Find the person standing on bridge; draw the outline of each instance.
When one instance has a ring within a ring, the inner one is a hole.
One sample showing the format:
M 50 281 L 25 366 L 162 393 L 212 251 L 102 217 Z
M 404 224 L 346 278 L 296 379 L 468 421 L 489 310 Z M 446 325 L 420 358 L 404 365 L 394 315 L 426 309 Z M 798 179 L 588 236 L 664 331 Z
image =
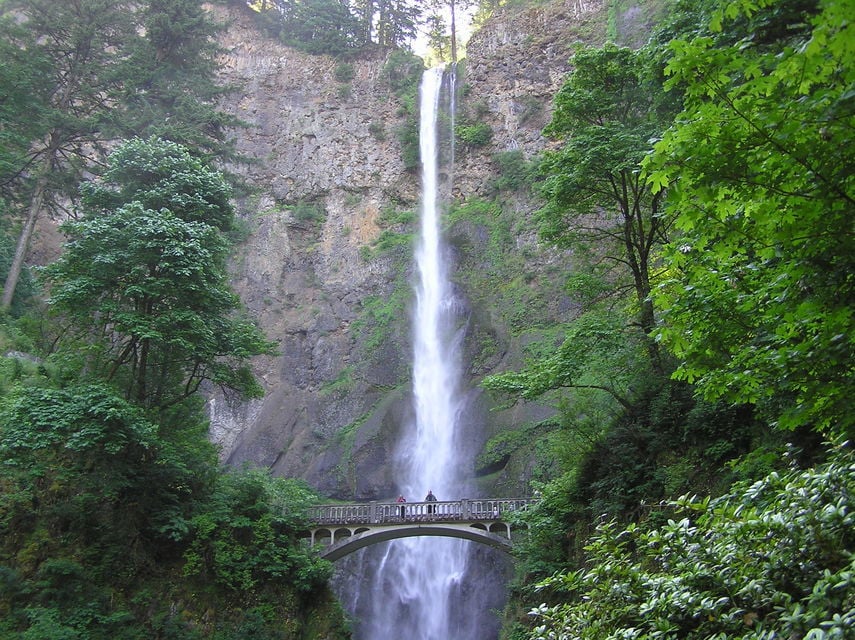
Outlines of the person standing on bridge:
M 406 503 L 406 499 L 401 495 L 397 498 L 397 502 L 400 506 L 399 509 L 401 519 L 405 518 L 406 512 L 406 506 L 402 503 Z
M 437 501 L 437 499 L 430 489 L 424 501 L 430 503 Z M 427 512 L 429 515 L 434 514 L 435 506 L 431 504 L 427 505 Z

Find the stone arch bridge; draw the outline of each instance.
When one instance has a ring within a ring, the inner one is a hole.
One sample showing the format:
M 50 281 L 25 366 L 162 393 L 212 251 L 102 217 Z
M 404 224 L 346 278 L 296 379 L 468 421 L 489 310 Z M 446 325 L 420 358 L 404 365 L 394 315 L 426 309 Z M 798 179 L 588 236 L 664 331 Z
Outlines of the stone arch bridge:
M 512 531 L 515 527 L 506 516 L 524 510 L 534 501 L 527 499 L 485 498 L 473 500 L 395 503 L 374 502 L 359 504 L 319 505 L 309 508 L 310 529 L 309 534 L 311 546 L 322 545 L 321 557 L 334 561 L 368 545 L 399 538 L 415 536 L 440 536 L 466 539 L 508 551 L 512 545 Z

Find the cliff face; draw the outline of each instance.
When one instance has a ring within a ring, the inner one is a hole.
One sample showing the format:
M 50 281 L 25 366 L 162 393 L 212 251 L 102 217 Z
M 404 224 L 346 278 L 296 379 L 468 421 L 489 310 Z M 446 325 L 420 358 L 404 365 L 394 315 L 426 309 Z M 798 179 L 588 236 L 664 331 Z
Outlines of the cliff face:
M 250 125 L 238 133 L 238 149 L 254 163 L 231 168 L 244 175 L 251 190 L 237 202 L 246 236 L 233 262 L 234 285 L 269 337 L 277 341 L 280 355 L 257 361 L 257 372 L 268 394 L 261 400 L 243 404 L 218 396 L 211 400 L 212 431 L 226 461 L 270 466 L 278 474 L 303 477 L 328 495 L 352 498 L 389 497 L 394 490 L 394 448 L 410 415 L 408 376 L 410 356 L 408 312 L 411 261 L 407 239 L 415 227 L 411 214 L 417 210 L 418 176 L 407 168 L 396 132 L 406 125 L 406 114 L 389 86 L 390 60 L 385 51 L 343 63 L 328 57 L 303 55 L 257 33 L 246 15 L 233 14 L 223 39 L 226 80 L 241 86 L 225 107 Z M 458 150 L 453 194 L 458 205 L 496 198 L 497 154 L 515 151 L 526 161 L 546 145 L 539 132 L 549 119 L 550 100 L 562 82 L 573 41 L 594 36 L 604 0 L 561 2 L 493 18 L 469 42 L 463 77 L 461 115 L 488 123 L 493 134 L 489 144 Z M 474 389 L 480 376 L 517 364 L 524 341 L 509 328 L 507 316 L 490 306 L 503 303 L 496 298 L 466 289 L 475 281 L 462 276 L 457 284 L 470 309 L 467 326 L 470 387 Z M 562 269 L 564 258 L 541 249 L 525 222 L 534 205 L 523 195 L 503 194 L 503 216 L 520 221 L 512 242 L 515 250 L 528 252 L 526 288 L 537 288 L 542 308 L 527 311 L 554 319 L 572 311 L 543 273 Z M 489 413 L 489 401 L 473 390 L 470 397 L 469 442 L 474 458 L 490 435 L 548 414 L 546 408 L 528 407 Z M 493 228 L 462 218 L 450 228 L 460 269 L 478 269 L 487 258 Z M 511 474 L 499 464 L 489 482 L 510 491 L 526 480 L 524 468 Z

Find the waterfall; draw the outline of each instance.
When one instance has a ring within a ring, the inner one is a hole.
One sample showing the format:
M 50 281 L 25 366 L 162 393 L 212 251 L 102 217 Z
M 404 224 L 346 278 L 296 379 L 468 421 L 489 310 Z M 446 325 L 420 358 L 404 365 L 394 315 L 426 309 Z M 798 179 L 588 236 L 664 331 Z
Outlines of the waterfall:
M 415 256 L 418 277 L 413 331 L 414 339 L 413 362 L 413 392 L 415 407 L 415 430 L 404 447 L 405 459 L 403 486 L 411 494 L 425 494 L 430 487 L 436 490 L 440 498 L 449 498 L 461 487 L 460 468 L 455 441 L 461 404 L 459 397 L 460 359 L 455 336 L 456 308 L 447 271 L 441 232 L 441 204 L 439 194 L 440 166 L 438 119 L 443 73 L 441 68 L 425 71 L 421 89 L 420 149 L 422 162 L 422 197 L 420 237 Z
M 473 497 L 465 470 L 472 468 L 461 439 L 462 417 L 466 403 L 461 385 L 461 306 L 456 302 L 447 270 L 449 262 L 441 231 L 443 187 L 448 187 L 453 149 L 454 73 L 439 68 L 425 71 L 420 90 L 420 149 L 422 168 L 421 228 L 415 254 L 416 276 L 413 321 L 413 398 L 414 418 L 404 431 L 397 458 L 399 472 L 398 489 L 409 501 L 422 501 L 430 489 L 440 501 Z M 349 585 L 338 590 L 349 594 L 349 609 L 357 614 L 353 636 L 358 640 L 466 640 L 496 638 L 498 626 L 489 609 L 502 604 L 503 597 L 495 598 L 495 583 L 486 578 L 499 572 L 501 563 L 490 551 L 472 549 L 472 543 L 449 538 L 415 537 L 396 540 L 360 552 L 349 573 L 338 578 Z M 470 559 L 477 558 L 475 570 L 470 570 Z M 443 97 L 449 99 L 443 112 Z

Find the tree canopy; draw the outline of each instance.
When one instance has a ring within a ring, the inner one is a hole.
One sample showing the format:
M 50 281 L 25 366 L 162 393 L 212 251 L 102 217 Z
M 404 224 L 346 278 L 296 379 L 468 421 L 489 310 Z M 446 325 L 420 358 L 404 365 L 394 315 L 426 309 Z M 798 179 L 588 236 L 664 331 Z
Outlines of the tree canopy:
M 124 388 L 127 397 L 147 406 L 161 407 L 191 396 L 206 379 L 250 397 L 261 393 L 246 363 L 249 357 L 270 351 L 259 330 L 239 313 L 239 301 L 227 282 L 226 259 L 229 246 L 221 230 L 231 226 L 230 190 L 223 177 L 205 166 L 180 145 L 156 139 L 129 141 L 113 154 L 102 184 L 84 189 L 84 218 L 63 225 L 69 241 L 60 259 L 45 270 L 51 285 L 51 305 L 72 320 L 96 349 L 88 366 Z
M 574 67 L 555 99 L 555 113 L 544 133 L 561 142 L 560 148 L 544 153 L 541 169 L 545 178 L 540 188 L 547 205 L 538 212 L 542 236 L 560 246 L 587 250 L 601 266 L 600 271 L 620 289 L 628 280 L 638 305 L 638 325 L 648 341 L 651 364 L 656 371 L 662 371 L 658 347 L 650 338 L 655 326 L 651 294 L 658 249 L 666 240 L 670 222 L 663 210 L 661 193 L 650 188 L 640 167 L 641 161 L 651 148 L 651 141 L 662 133 L 672 112 L 672 105 L 663 97 L 655 58 L 650 51 L 635 51 L 608 44 L 600 49 L 580 48 L 572 58 Z
M 188 145 L 210 157 L 231 157 L 231 150 L 225 138 L 227 128 L 236 124 L 236 120 L 223 114 L 215 105 L 224 90 L 216 81 L 216 47 L 210 37 L 217 31 L 200 0 L 121 2 L 102 0 L 55 2 L 51 0 L 9 0 L 0 6 L 0 41 L 6 62 L 0 108 L 0 131 L 5 145 L 0 153 L 0 185 L 12 218 L 22 222 L 15 253 L 5 280 L 2 307 L 7 310 L 14 294 L 38 217 L 64 209 L 77 198 L 77 186 L 85 172 L 97 173 L 104 156 L 106 143 L 127 137 L 156 135 Z
M 676 376 L 693 383 L 707 397 L 759 404 L 780 427 L 808 425 L 827 432 L 847 432 L 854 426 L 850 400 L 855 392 L 853 313 L 855 306 L 855 216 L 855 186 L 850 149 L 855 129 L 855 34 L 851 20 L 852 2 L 820 2 L 815 10 L 800 16 L 807 29 L 783 31 L 780 40 L 766 41 L 752 32 L 729 43 L 715 40 L 733 21 L 748 20 L 774 26 L 773 17 L 788 4 L 766 0 L 759 2 L 735 2 L 712 14 L 709 35 L 675 40 L 669 46 L 674 55 L 667 67 L 671 86 L 685 90 L 686 106 L 646 163 L 654 192 L 666 186 L 679 233 L 668 253 L 669 277 L 655 293 L 664 318 L 659 336 L 681 360 Z

